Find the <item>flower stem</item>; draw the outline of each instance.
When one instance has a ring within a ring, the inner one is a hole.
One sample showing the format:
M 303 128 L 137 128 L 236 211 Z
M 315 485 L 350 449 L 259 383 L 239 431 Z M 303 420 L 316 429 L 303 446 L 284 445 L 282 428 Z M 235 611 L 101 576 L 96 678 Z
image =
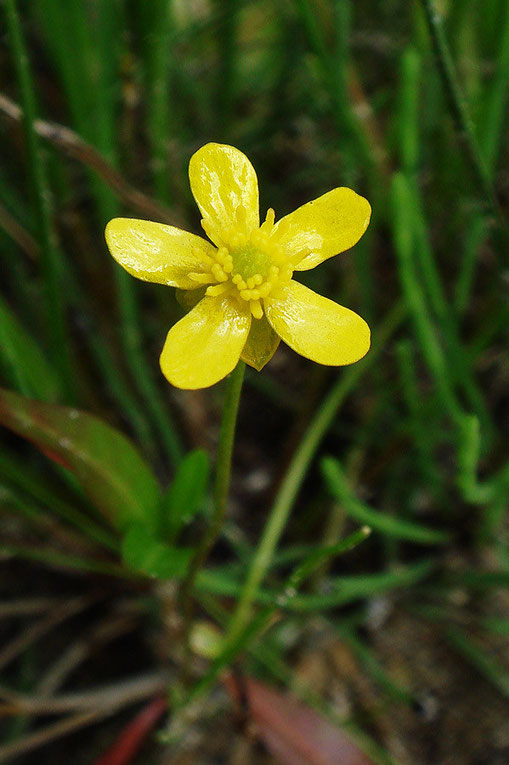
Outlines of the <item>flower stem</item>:
M 398 303 L 389 314 L 377 333 L 377 344 L 366 357 L 340 377 L 324 401 L 313 419 L 296 451 L 277 494 L 259 544 L 252 558 L 248 574 L 240 595 L 236 610 L 228 627 L 225 638 L 226 647 L 235 642 L 246 626 L 251 616 L 252 606 L 257 597 L 259 587 L 268 569 L 309 466 L 345 398 L 355 386 L 367 368 L 373 365 L 389 338 L 401 323 L 406 314 L 406 309 L 402 303 Z
M 189 652 L 189 634 L 193 612 L 192 598 L 196 577 L 199 571 L 203 566 L 211 550 L 221 531 L 227 511 L 227 502 L 230 484 L 232 455 L 239 403 L 245 371 L 245 363 L 240 360 L 236 367 L 227 380 L 222 419 L 218 447 L 216 466 L 216 475 L 213 496 L 213 513 L 211 522 L 195 552 L 186 576 L 182 584 L 179 596 L 184 620 L 183 632 L 184 636 L 185 652 Z

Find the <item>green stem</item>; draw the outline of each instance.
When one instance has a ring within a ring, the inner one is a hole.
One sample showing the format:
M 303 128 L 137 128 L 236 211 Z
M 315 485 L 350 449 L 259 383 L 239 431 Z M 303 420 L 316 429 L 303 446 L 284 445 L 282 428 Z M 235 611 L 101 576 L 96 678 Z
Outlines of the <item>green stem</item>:
M 216 466 L 216 476 L 213 497 L 213 513 L 211 522 L 196 550 L 180 590 L 180 598 L 184 619 L 184 639 L 187 647 L 193 611 L 192 598 L 196 577 L 206 560 L 223 527 L 227 510 L 227 502 L 230 484 L 232 455 L 239 403 L 245 371 L 245 363 L 240 360 L 236 367 L 227 380 L 223 412 L 218 447 Z
M 48 206 L 48 191 L 44 168 L 34 127 L 36 116 L 36 106 L 34 90 L 25 46 L 15 0 L 6 0 L 5 4 L 8 30 L 24 116 L 24 124 L 31 184 L 39 238 L 41 249 L 41 259 L 44 281 L 46 310 L 53 360 L 56 366 L 60 371 L 63 383 L 69 388 L 74 377 L 70 370 L 65 314 L 64 290 L 61 283 L 61 262 L 52 239 L 51 221 Z
M 476 181 L 482 189 L 486 202 L 490 209 L 501 216 L 500 208 L 493 187 L 487 167 L 480 152 L 476 141 L 472 124 L 458 79 L 442 26 L 442 19 L 432 0 L 420 0 L 423 8 L 438 68 L 451 113 L 463 143 L 466 154 Z
M 257 549 L 251 561 L 249 572 L 240 595 L 236 610 L 229 625 L 225 639 L 226 645 L 236 641 L 250 619 L 252 606 L 257 597 L 259 587 L 269 567 L 292 508 L 305 476 L 320 444 L 331 425 L 341 404 L 368 367 L 372 366 L 390 336 L 400 324 L 405 315 L 405 309 L 398 303 L 389 315 L 378 333 L 377 344 L 363 361 L 358 363 L 343 375 L 326 398 L 307 430 L 295 453 L 285 477 L 280 487 Z

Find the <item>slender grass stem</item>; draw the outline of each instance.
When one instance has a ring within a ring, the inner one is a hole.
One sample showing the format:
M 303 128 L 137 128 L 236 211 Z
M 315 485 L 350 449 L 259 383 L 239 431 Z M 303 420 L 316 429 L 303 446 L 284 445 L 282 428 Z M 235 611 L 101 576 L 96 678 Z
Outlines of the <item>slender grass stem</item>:
M 44 167 L 34 126 L 36 115 L 36 102 L 28 58 L 16 4 L 16 0 L 6 0 L 5 5 L 8 31 L 24 114 L 24 124 L 29 167 L 29 174 L 37 223 L 38 235 L 41 248 L 41 266 L 43 274 L 47 321 L 53 362 L 61 375 L 62 381 L 70 396 L 72 389 L 71 381 L 75 379 L 71 371 L 71 366 L 65 316 L 65 291 L 62 287 L 62 264 L 53 241 L 53 236 L 49 206 L 49 194 Z
M 217 110 L 219 135 L 228 135 L 230 131 L 230 126 L 233 122 L 232 117 L 234 108 L 235 94 L 236 57 L 237 53 L 237 33 L 239 4 L 238 0 L 216 0 L 216 4 L 218 19 L 218 50 L 219 58 L 217 96 Z
M 170 137 L 175 135 L 178 124 L 174 116 L 175 109 L 174 96 L 176 92 L 172 90 L 172 81 L 176 66 L 175 55 L 175 46 L 171 44 L 175 25 L 173 0 L 156 0 L 149 4 L 140 4 L 139 11 L 146 43 L 143 48 L 146 88 L 148 101 L 146 114 L 147 130 L 151 145 L 152 159 L 151 163 L 155 190 L 158 200 L 167 202 L 174 195 L 173 175 L 168 166 L 168 148 Z
M 479 150 L 477 143 L 473 126 L 456 72 L 445 36 L 442 24 L 442 19 L 432 0 L 420 0 L 425 16 L 437 64 L 451 114 L 454 120 L 475 180 L 482 190 L 487 206 L 500 217 L 501 212 L 490 177 L 487 166 Z

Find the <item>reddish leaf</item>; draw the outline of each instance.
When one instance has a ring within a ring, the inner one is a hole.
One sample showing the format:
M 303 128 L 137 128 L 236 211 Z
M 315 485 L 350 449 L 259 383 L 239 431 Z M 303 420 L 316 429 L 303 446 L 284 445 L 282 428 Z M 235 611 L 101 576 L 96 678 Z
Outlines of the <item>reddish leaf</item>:
M 167 702 L 165 698 L 159 697 L 150 702 L 142 711 L 138 713 L 132 721 L 126 725 L 110 749 L 96 761 L 93 765 L 128 765 L 139 752 L 146 738 L 153 729 L 166 710 Z
M 0 423 L 30 441 L 47 456 L 72 471 L 92 502 L 115 525 L 123 529 L 135 521 L 149 525 L 155 522 L 160 502 L 159 487 L 150 469 L 129 439 L 121 433 L 95 417 L 77 410 L 29 399 L 15 393 L 0 388 Z
M 248 711 L 257 726 L 261 738 L 271 753 L 276 756 L 283 765 L 373 765 L 372 761 L 347 737 L 344 732 L 309 707 L 251 678 L 242 675 L 242 687 L 230 676 L 226 681 L 229 690 L 237 700 L 242 696 Z

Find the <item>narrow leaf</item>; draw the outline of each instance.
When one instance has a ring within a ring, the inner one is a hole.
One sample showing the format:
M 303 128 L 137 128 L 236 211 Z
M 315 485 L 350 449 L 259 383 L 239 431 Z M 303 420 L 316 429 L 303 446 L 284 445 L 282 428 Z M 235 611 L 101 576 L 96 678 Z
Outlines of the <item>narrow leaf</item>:
M 337 500 L 341 502 L 346 514 L 358 522 L 367 524 L 378 532 L 397 538 L 411 541 L 417 544 L 443 544 L 450 540 L 450 534 L 444 531 L 427 527 L 416 522 L 388 515 L 369 507 L 358 500 L 353 494 L 349 486 L 338 461 L 329 457 L 323 459 L 321 465 L 322 471 L 330 491 Z

